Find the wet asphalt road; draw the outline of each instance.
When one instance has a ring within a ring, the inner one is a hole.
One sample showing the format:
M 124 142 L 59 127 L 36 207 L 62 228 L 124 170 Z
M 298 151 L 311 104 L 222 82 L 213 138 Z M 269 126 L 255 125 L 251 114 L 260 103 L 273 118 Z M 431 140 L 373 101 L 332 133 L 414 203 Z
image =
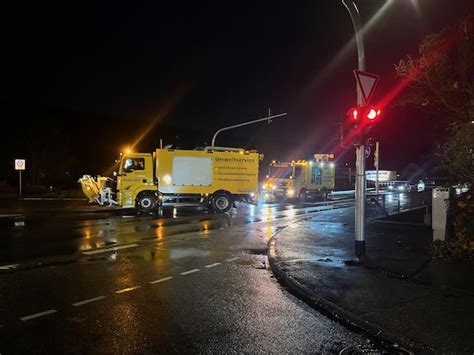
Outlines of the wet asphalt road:
M 311 213 L 327 214 L 328 218 L 350 207 L 351 202 L 257 206 L 240 205 L 232 213 L 224 215 L 208 215 L 195 210 L 171 211 L 166 218 L 138 217 L 132 214 L 113 216 L 104 219 L 86 218 L 80 213 L 68 215 L 59 213 L 27 214 L 24 226 L 4 225 L 0 229 L 2 237 L 1 265 L 17 265 L 10 268 L 0 269 L 0 353 L 36 352 L 51 353 L 93 353 L 220 352 L 241 352 L 306 353 L 337 352 L 347 346 L 365 344 L 367 340 L 323 316 L 289 294 L 276 282 L 268 268 L 266 253 L 268 241 L 279 229 Z
M 256 206 L 240 204 L 228 214 L 210 214 L 193 207 L 175 209 L 171 207 L 166 208 L 162 217 L 137 215 L 134 210 L 101 211 L 100 206 L 91 208 L 83 201 L 25 201 L 20 208 L 16 208 L 9 218 L 0 218 L 0 265 L 40 262 L 45 263 L 43 259 L 71 257 L 77 257 L 82 252 L 93 249 L 157 239 L 179 234 L 218 229 L 243 224 L 249 224 L 286 218 L 296 218 L 325 209 L 350 205 L 351 201 L 338 200 L 328 203 L 315 202 L 310 203 L 263 205 Z

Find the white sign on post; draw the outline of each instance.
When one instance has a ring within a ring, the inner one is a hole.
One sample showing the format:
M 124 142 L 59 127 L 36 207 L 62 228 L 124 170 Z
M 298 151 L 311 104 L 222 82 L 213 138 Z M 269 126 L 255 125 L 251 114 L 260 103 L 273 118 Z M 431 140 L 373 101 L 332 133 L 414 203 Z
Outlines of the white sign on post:
M 23 159 L 15 159 L 15 170 L 25 170 L 26 166 L 26 161 Z
M 15 170 L 17 170 L 19 174 L 19 195 L 21 198 L 22 194 L 22 170 L 23 172 L 26 168 L 26 160 L 24 159 L 15 159 Z
M 374 93 L 376 87 L 379 80 L 379 76 L 374 74 L 358 70 L 354 70 L 354 74 L 356 78 L 359 89 L 360 87 L 365 104 L 367 105 L 369 104 Z

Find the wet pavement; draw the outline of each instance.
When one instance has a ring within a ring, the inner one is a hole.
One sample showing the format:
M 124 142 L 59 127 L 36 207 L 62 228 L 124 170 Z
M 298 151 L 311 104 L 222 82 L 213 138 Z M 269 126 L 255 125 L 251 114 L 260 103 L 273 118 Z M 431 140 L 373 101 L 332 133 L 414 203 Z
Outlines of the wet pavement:
M 270 264 L 277 277 L 296 294 L 318 309 L 348 325 L 364 331 L 384 341 L 413 352 L 458 353 L 472 353 L 474 349 L 472 330 L 474 326 L 474 268 L 472 263 L 455 263 L 431 258 L 431 248 L 432 233 L 430 227 L 423 225 L 424 209 L 413 211 L 399 218 L 400 223 L 395 219 L 381 220 L 368 224 L 366 233 L 367 257 L 361 264 L 354 263 L 354 246 L 353 209 L 335 211 L 331 216 L 320 214 L 289 226 L 276 235 L 270 246 Z
M 22 237 L 26 240 L 24 245 L 35 251 L 43 243 L 49 245 L 35 262 L 18 247 L 15 255 L 22 257 L 12 261 L 21 263 L 18 267 L 0 270 L 0 352 L 5 354 L 26 352 L 45 353 L 102 353 L 211 352 L 336 353 L 346 347 L 366 346 L 375 349 L 365 336 L 354 332 L 327 318 L 288 293 L 273 277 L 268 267 L 266 254 L 268 241 L 279 230 L 299 219 L 315 213 L 334 213 L 337 203 L 307 205 L 240 206 L 229 215 L 209 215 L 187 210 L 165 218 L 126 216 L 91 220 L 73 219 L 51 216 L 45 220 L 25 218 L 25 225 L 8 237 L 19 247 Z M 58 256 L 64 257 L 70 249 L 72 256 L 54 263 L 50 244 L 59 243 Z M 68 242 L 62 246 L 60 237 Z
M 296 218 L 325 209 L 338 208 L 351 205 L 351 201 L 340 200 L 326 203 L 318 202 L 301 204 L 269 205 L 256 206 L 240 204 L 228 214 L 209 214 L 197 208 L 180 208 L 166 207 L 163 216 L 155 216 L 139 215 L 132 209 L 102 208 L 79 201 L 21 201 L 21 208 L 12 209 L 16 213 L 22 213 L 21 217 L 5 217 L 0 219 L 0 265 L 31 263 L 42 261 L 39 259 L 75 257 L 88 250 L 163 238 L 175 235 L 224 228 L 234 225 L 246 224 L 285 218 Z
M 328 318 L 290 294 L 274 279 L 267 260 L 268 243 L 275 234 L 296 222 L 314 216 L 329 220 L 349 212 L 354 204 L 349 198 L 335 201 L 262 205 L 257 206 L 240 204 L 229 213 L 221 215 L 209 214 L 194 208 L 181 209 L 167 208 L 163 216 L 139 216 L 133 210 L 97 209 L 79 201 L 23 201 L 10 211 L 21 213 L 22 218 L 0 217 L 0 353 L 37 352 L 52 353 L 155 352 L 261 352 L 336 353 L 345 348 L 363 348 L 369 351 L 377 350 L 381 344 L 371 342 L 363 333 L 355 332 Z

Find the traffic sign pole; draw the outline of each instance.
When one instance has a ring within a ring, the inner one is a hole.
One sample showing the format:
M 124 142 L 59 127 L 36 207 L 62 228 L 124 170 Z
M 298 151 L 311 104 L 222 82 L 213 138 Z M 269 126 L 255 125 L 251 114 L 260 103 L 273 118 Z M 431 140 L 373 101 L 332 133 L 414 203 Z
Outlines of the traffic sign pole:
M 21 198 L 22 194 L 22 170 L 18 170 L 19 172 L 19 195 Z
M 365 195 L 366 191 L 365 166 L 365 152 L 364 145 L 362 144 L 356 148 L 356 172 L 355 195 L 355 227 L 356 225 L 355 234 L 355 253 L 358 258 L 362 258 L 365 253 Z
M 365 167 L 365 155 L 364 142 L 360 142 L 361 144 L 356 147 L 356 172 L 355 195 L 355 254 L 359 259 L 363 257 L 365 253 L 365 196 L 366 192 Z M 349 13 L 351 18 L 354 30 L 358 54 L 358 71 L 365 71 L 365 53 L 363 39 L 363 34 L 361 30 L 360 15 L 358 9 L 353 0 L 342 0 L 343 5 L 345 6 Z M 363 88 L 361 85 L 356 85 L 357 95 L 357 103 L 360 107 L 364 105 Z
M 380 155 L 379 148 L 379 143 L 377 140 L 376 144 L 375 153 L 375 157 L 374 161 L 376 170 L 376 194 L 378 197 L 379 193 L 379 153 Z
M 23 196 L 22 195 L 22 171 L 26 169 L 26 161 L 23 159 L 15 159 L 15 171 L 16 169 L 19 173 L 19 197 Z

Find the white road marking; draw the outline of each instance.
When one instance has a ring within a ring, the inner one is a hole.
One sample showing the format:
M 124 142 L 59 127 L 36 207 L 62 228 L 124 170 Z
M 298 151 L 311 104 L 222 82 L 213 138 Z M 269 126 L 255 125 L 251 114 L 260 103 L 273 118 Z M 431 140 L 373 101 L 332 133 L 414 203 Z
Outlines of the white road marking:
M 33 314 L 27 316 L 21 317 L 20 318 L 21 321 L 26 321 L 37 318 L 57 312 L 55 309 L 51 309 L 49 310 Z
M 0 266 L 0 270 L 7 270 L 15 268 L 19 266 L 21 264 L 12 264 L 8 265 Z
M 235 261 L 241 258 L 239 257 L 233 257 L 235 258 L 228 259 L 225 261 L 230 262 Z
M 117 294 L 119 294 L 135 290 L 136 289 L 141 288 L 141 286 L 133 286 L 135 287 L 131 287 L 123 289 L 116 291 L 114 292 Z
M 149 282 L 152 284 L 160 283 L 163 282 L 173 279 L 173 277 L 169 276 L 170 277 L 165 277 L 157 280 L 151 281 Z
M 222 264 L 220 263 L 215 263 L 211 264 L 204 266 L 207 268 L 211 268 Z
M 113 247 L 102 249 L 93 250 L 87 251 L 83 251 L 83 254 L 87 255 L 91 255 L 95 254 L 104 253 L 125 249 L 136 247 L 139 245 L 137 244 L 128 244 L 130 245 L 125 245 L 121 246 Z
M 200 269 L 194 269 L 180 273 L 180 275 L 184 275 L 182 276 L 186 275 L 200 271 Z
M 101 300 L 107 298 L 104 296 L 100 296 L 92 298 L 77 302 L 72 304 L 74 306 L 79 306 L 93 302 Z
M 19 217 L 24 217 L 23 215 L 19 214 L 0 214 L 0 218 L 4 218 Z

